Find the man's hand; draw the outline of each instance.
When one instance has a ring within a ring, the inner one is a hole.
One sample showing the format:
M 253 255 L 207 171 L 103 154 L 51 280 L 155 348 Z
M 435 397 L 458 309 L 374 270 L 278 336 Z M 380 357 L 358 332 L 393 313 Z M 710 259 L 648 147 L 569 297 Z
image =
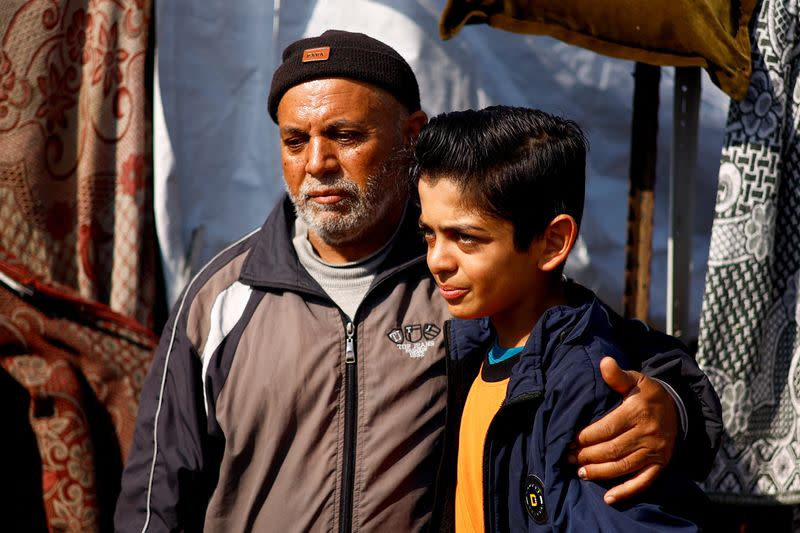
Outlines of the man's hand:
M 579 466 L 578 474 L 581 479 L 594 480 L 610 479 L 630 475 L 629 479 L 607 491 L 604 497 L 606 503 L 611 504 L 639 494 L 650 486 L 668 463 L 672 455 L 679 427 L 679 416 L 673 398 L 659 383 L 636 371 L 623 371 L 612 358 L 606 357 L 599 363 L 602 376 L 611 389 L 624 396 L 622 404 L 599 420 L 580 431 L 577 436 L 573 453 L 568 457 L 568 461 Z

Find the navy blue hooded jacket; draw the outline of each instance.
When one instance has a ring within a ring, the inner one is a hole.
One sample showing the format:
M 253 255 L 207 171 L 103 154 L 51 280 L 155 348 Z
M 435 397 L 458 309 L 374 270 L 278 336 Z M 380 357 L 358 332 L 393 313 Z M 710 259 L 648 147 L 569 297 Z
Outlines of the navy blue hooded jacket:
M 578 479 L 575 466 L 566 463 L 567 447 L 574 439 L 577 430 L 600 418 L 620 403 L 621 397 L 605 384 L 599 370 L 599 362 L 606 354 L 614 357 L 622 368 L 631 368 L 620 346 L 642 353 L 653 347 L 631 345 L 617 336 L 631 332 L 630 322 L 624 322 L 584 289 L 578 289 L 584 302 L 577 307 L 559 306 L 549 309 L 537 323 L 512 370 L 505 399 L 487 432 L 483 463 L 485 528 L 487 532 L 528 531 L 696 531 L 697 527 L 688 517 L 696 519 L 705 495 L 684 473 L 667 469 L 646 493 L 631 502 L 610 506 L 604 503 L 603 495 L 610 486 Z M 466 393 L 478 373 L 493 337 L 487 320 L 473 321 L 453 320 L 448 323 L 450 396 L 449 413 L 449 472 L 454 474 L 457 449 L 455 437 Z M 709 388 L 710 402 L 716 399 L 713 389 Z M 439 510 L 445 514 L 453 512 L 451 507 Z M 450 521 L 447 516 L 442 516 L 444 524 Z

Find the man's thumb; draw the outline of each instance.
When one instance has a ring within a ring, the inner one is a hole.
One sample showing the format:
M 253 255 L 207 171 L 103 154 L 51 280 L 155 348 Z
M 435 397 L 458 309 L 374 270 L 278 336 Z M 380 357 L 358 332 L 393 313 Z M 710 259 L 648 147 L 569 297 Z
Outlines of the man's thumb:
M 624 396 L 628 394 L 637 384 L 636 373 L 622 370 L 615 360 L 611 357 L 605 356 L 600 363 L 600 369 L 603 379 L 610 388 L 616 392 Z

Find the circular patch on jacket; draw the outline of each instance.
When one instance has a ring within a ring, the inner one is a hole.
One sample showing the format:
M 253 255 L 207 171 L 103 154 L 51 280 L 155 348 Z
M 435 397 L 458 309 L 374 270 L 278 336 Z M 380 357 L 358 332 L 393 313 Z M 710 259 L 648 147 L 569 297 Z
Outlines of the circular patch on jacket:
M 523 492 L 524 504 L 527 511 L 531 518 L 538 524 L 544 524 L 547 520 L 547 516 L 544 499 L 544 485 L 540 478 L 535 475 L 529 475 L 526 480 L 525 489 Z

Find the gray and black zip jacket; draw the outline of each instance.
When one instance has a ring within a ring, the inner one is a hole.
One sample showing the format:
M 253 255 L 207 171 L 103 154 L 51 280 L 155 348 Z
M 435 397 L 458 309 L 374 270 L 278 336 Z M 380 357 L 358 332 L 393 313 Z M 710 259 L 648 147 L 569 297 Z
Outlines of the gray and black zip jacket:
M 115 517 L 117 532 L 208 531 L 419 531 L 428 528 L 435 502 L 452 480 L 442 475 L 447 392 L 444 323 L 449 314 L 425 266 L 425 248 L 417 229 L 418 211 L 409 207 L 397 240 L 351 323 L 300 264 L 291 242 L 294 214 L 287 198 L 272 212 L 262 228 L 220 253 L 188 285 L 168 320 L 142 393 L 133 445 L 126 464 Z M 694 407 L 704 391 L 692 377 L 703 375 L 685 352 L 671 356 L 689 375 L 665 376 L 687 405 L 690 420 L 708 428 L 707 414 Z M 658 376 L 664 365 L 644 370 Z M 717 439 L 713 432 L 698 440 Z

